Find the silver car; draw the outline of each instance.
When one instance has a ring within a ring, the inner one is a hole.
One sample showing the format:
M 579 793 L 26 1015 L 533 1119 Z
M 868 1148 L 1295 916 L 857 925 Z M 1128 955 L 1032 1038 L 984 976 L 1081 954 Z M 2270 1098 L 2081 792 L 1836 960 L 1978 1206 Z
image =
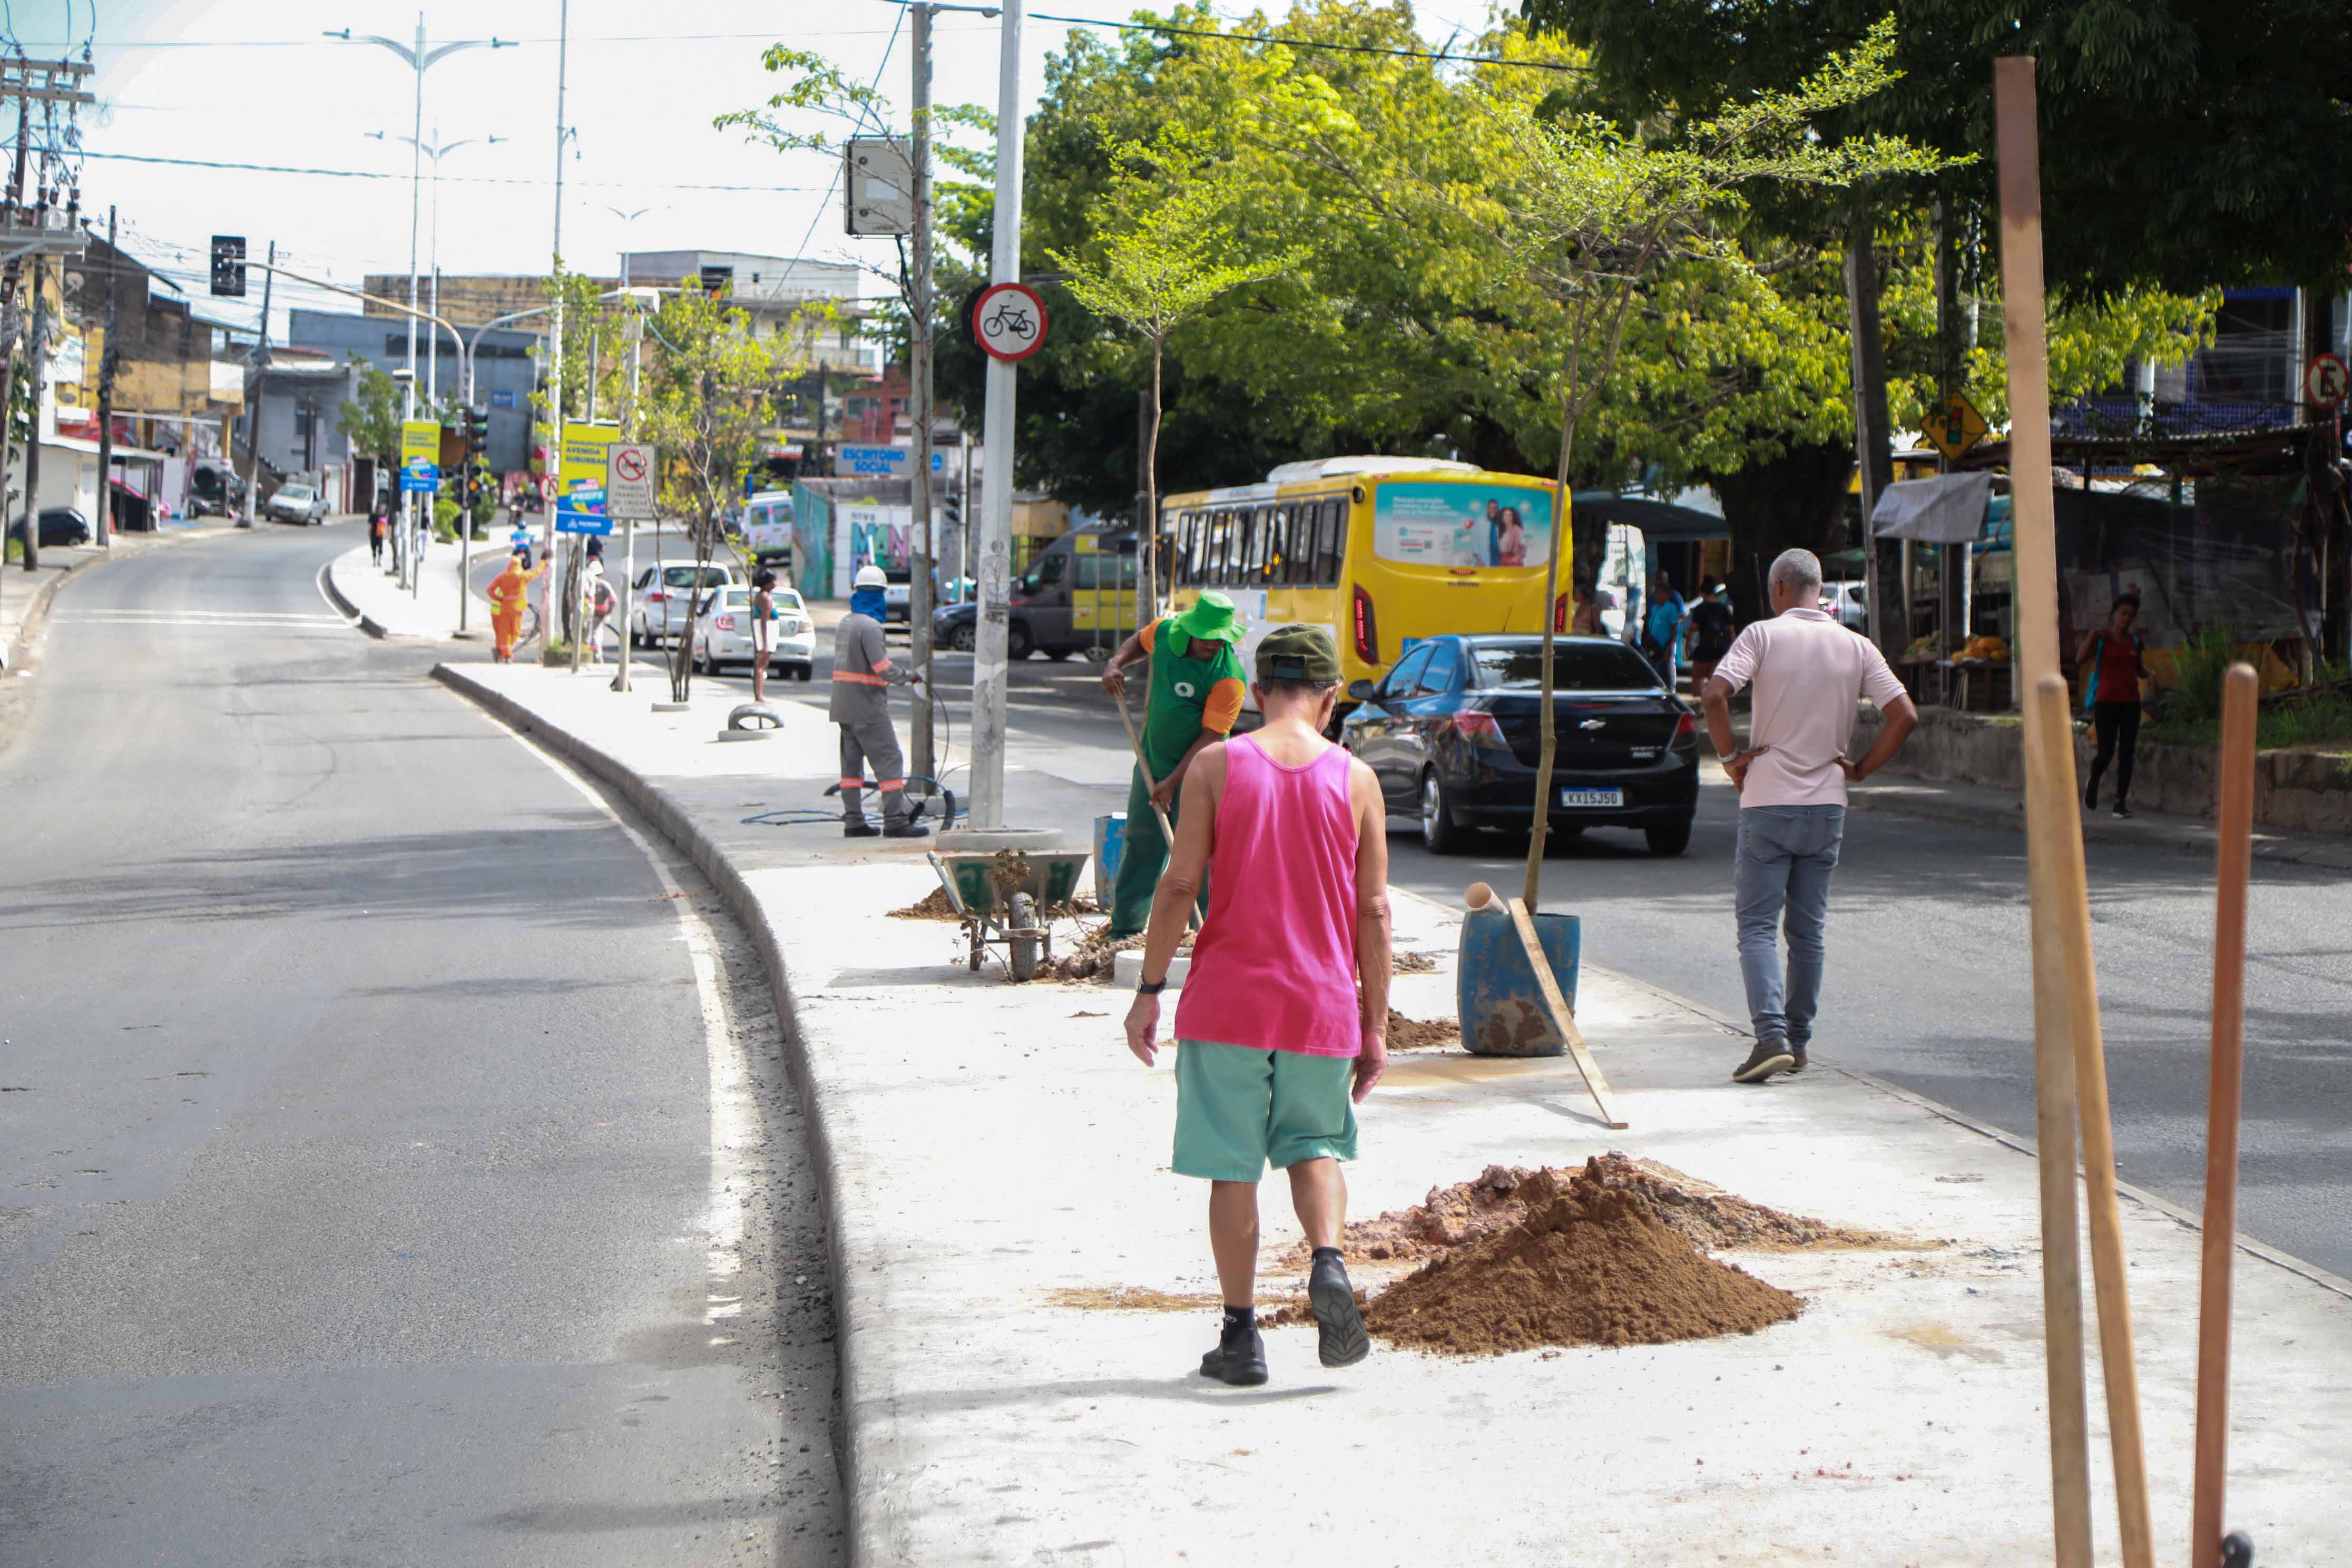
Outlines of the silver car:
M 289 482 L 280 486 L 263 505 L 264 513 L 271 519 L 309 526 L 322 525 L 329 511 L 328 500 L 314 487 L 303 482 Z

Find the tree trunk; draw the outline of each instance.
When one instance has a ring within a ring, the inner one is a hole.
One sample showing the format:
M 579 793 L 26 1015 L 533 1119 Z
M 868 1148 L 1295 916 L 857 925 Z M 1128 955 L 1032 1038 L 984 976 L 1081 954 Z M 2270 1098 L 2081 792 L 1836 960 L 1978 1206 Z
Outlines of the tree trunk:
M 1843 505 L 1855 457 L 1844 443 L 1794 446 L 1777 458 L 1752 463 L 1730 474 L 1701 476 L 1719 498 L 1730 533 L 1731 562 L 1728 574 L 1738 622 L 1744 625 L 1770 616 L 1767 577 L 1772 561 L 1784 550 L 1800 547 L 1822 555 L 1839 545 Z
M 1549 805 L 1556 752 L 1554 659 L 1560 563 L 1563 552 L 1574 549 L 1570 483 L 1577 413 L 1572 403 L 1564 407 L 1560 445 L 1556 473 L 1556 523 L 1546 563 L 1545 590 L 1542 604 L 1541 684 L 1539 719 L 1540 750 L 1534 795 L 1529 847 L 1524 882 L 1524 903 L 1532 915 L 1539 907 L 1539 875 L 1548 839 Z M 1575 380 L 1571 361 L 1570 384 Z
M 706 591 L 702 584 L 709 560 L 711 539 L 717 531 L 714 521 L 707 514 L 694 524 L 695 582 L 688 591 L 688 605 L 685 626 L 671 664 L 672 700 L 682 703 L 689 700 L 692 668 L 692 648 L 701 600 Z
M 1139 563 L 1139 596 L 1137 601 L 1137 629 L 1158 620 L 1159 598 L 1157 570 L 1157 517 L 1156 456 L 1161 421 L 1163 340 L 1152 339 L 1153 356 L 1141 487 L 1142 500 L 1138 537 L 1142 558 Z

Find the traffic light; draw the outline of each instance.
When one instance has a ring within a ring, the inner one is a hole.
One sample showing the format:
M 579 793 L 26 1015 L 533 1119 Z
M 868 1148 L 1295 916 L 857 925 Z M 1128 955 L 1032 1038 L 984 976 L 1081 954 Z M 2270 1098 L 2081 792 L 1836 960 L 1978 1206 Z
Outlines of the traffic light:
M 242 298 L 247 294 L 246 240 L 243 236 L 213 236 L 210 244 L 210 295 L 216 297 Z
M 469 406 L 460 410 L 460 430 L 465 451 L 469 459 L 480 459 L 486 452 L 488 437 L 488 415 L 486 409 Z

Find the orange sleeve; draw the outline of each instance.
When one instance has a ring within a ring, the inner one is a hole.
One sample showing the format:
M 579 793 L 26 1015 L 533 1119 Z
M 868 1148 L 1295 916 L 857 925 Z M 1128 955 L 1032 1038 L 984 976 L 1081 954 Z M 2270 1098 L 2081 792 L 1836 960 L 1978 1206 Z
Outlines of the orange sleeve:
M 1221 735 L 1230 734 L 1242 710 L 1245 695 L 1245 683 L 1238 679 L 1227 678 L 1218 681 L 1213 686 L 1203 708 L 1202 730 Z
M 1153 623 L 1141 628 L 1138 634 L 1140 646 L 1149 652 L 1154 647 L 1159 623 L 1156 619 Z

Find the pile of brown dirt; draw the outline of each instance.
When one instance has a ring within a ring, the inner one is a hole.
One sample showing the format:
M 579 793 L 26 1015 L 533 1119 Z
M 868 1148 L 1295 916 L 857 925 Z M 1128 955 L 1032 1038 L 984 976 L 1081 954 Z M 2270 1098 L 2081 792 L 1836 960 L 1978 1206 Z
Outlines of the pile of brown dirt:
M 1465 1355 L 1491 1354 L 1548 1346 L 1651 1344 L 1756 1331 L 1799 1315 L 1800 1299 L 1705 1255 L 1686 1236 L 1667 1225 L 1655 1204 L 1636 1186 L 1610 1182 L 1597 1157 L 1559 1188 L 1544 1173 L 1524 1185 L 1547 1189 L 1521 1222 L 1425 1265 L 1372 1299 L 1364 1314 L 1369 1328 L 1391 1342 Z
M 935 887 L 921 900 L 911 905 L 889 911 L 890 919 L 956 921 L 960 918 L 944 888 Z
M 1113 942 L 1108 922 L 1091 929 L 1083 928 L 1077 943 L 1038 966 L 1038 977 L 1069 982 L 1110 981 L 1118 952 L 1141 949 L 1147 940 L 1142 932 Z M 1178 946 L 1180 954 L 1190 952 L 1192 940 L 1189 932 Z
M 1418 952 L 1394 951 L 1392 954 L 1392 973 L 1402 974 L 1433 973 L 1437 967 L 1436 962 L 1426 954 Z
M 1461 1044 L 1460 1030 L 1456 1020 L 1444 1019 L 1423 1022 L 1412 1020 L 1391 1008 L 1386 1042 L 1391 1051 L 1451 1047 Z
M 1347 1225 L 1342 1242 L 1349 1258 L 1376 1261 L 1412 1260 L 1436 1257 L 1510 1228 L 1580 1178 L 1636 1192 L 1654 1206 L 1663 1222 L 1704 1250 L 1906 1247 L 1927 1244 L 1882 1233 L 1850 1229 L 1749 1202 L 1667 1166 L 1612 1151 L 1592 1158 L 1582 1170 L 1490 1165 L 1475 1180 L 1431 1189 L 1421 1205 Z M 1302 1241 L 1284 1258 L 1304 1268 L 1309 1257 Z

